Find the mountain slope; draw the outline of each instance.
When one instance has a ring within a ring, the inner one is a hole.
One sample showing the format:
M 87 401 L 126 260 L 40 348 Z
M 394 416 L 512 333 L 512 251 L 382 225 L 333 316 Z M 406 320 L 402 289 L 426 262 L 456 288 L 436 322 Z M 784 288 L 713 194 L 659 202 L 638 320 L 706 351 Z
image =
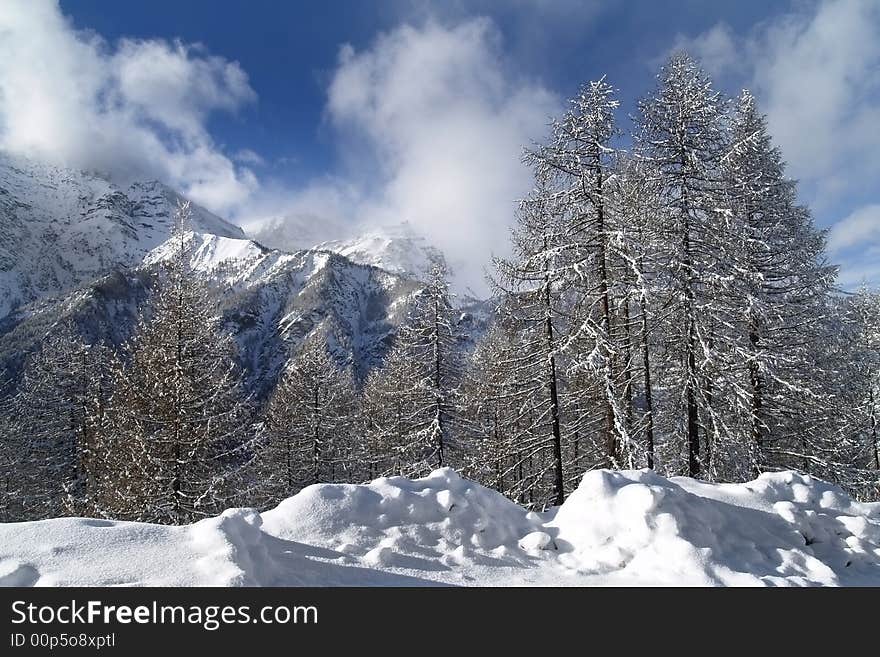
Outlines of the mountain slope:
M 163 261 L 173 254 L 173 214 L 181 197 L 160 183 L 136 183 L 123 190 L 94 174 L 63 169 L 0 155 L 0 288 L 0 389 L 5 378 L 12 378 L 12 391 L 27 355 L 40 348 L 48 334 L 69 322 L 89 342 L 105 340 L 117 347 L 129 338 Z M 406 311 L 407 300 L 424 286 L 413 273 L 434 251 L 404 226 L 391 237 L 384 233 L 322 247 L 284 252 L 246 238 L 241 230 L 197 206 L 192 207 L 192 267 L 208 284 L 225 329 L 237 339 L 247 386 L 259 399 L 270 393 L 280 372 L 306 336 L 320 331 L 340 364 L 350 365 L 359 380 L 380 364 Z M 472 345 L 492 319 L 491 303 L 465 298 L 460 319 L 465 349 Z
M 324 242 L 316 247 L 338 253 L 356 262 L 376 266 L 389 271 L 420 279 L 424 278 L 432 263 L 443 257 L 440 251 L 433 247 L 406 222 L 393 226 L 389 226 L 372 229 L 349 239 Z
M 347 226 L 340 223 L 328 223 L 316 217 L 306 216 L 302 217 L 291 217 L 266 224 L 248 233 L 257 241 L 268 246 L 288 251 L 311 248 L 315 248 L 340 254 L 356 263 L 375 266 L 390 272 L 422 280 L 431 263 L 442 257 L 440 251 L 435 248 L 408 223 L 368 228 L 361 231 L 352 226 Z
M 373 267 L 356 264 L 337 254 L 315 250 L 290 253 L 270 250 L 250 240 L 191 233 L 193 269 L 207 282 L 224 328 L 237 339 L 248 386 L 259 398 L 271 390 L 280 371 L 305 337 L 316 331 L 321 332 L 340 364 L 350 364 L 359 379 L 382 361 L 398 325 L 404 318 L 408 297 L 422 288 L 420 283 Z M 25 354 L 38 349 L 46 334 L 68 321 L 88 340 L 105 339 L 118 346 L 132 334 L 138 313 L 154 284 L 161 262 L 173 253 L 173 245 L 169 240 L 147 254 L 141 266 L 116 269 L 93 282 L 57 297 L 46 297 L 17 309 L 0 321 L 0 364 L 13 375 L 21 369 Z
M 0 310 L 0 319 L 16 307 L 36 300 L 44 296 L 62 293 L 92 280 L 118 266 L 126 267 L 137 266 L 148 252 L 167 240 L 173 227 L 173 212 L 182 197 L 160 182 L 139 182 L 122 189 L 95 174 L 46 165 L 0 153 Z M 199 231 L 230 237 L 244 237 L 242 230 L 197 206 L 193 206 L 193 227 Z

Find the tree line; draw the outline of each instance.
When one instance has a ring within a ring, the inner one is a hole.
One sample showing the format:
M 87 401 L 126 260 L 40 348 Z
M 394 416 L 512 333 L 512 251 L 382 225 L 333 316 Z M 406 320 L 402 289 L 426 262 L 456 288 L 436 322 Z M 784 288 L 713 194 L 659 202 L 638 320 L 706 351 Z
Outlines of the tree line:
M 534 171 L 534 188 L 518 207 L 510 257 L 497 259 L 490 277 L 498 305 L 493 323 L 474 350 L 465 349 L 444 263 L 434 263 L 423 289 L 409 298 L 409 311 L 382 366 L 360 381 L 334 359 L 317 331 L 298 347 L 268 402 L 249 400 L 235 364 L 235 344 L 212 313 L 207 284 L 191 271 L 184 207 L 175 232 L 176 254 L 169 260 L 130 340 L 118 351 L 101 344 L 85 344 L 72 328 L 59 327 L 30 358 L 16 393 L 2 402 L 2 512 L 6 520 L 85 514 L 179 525 L 235 505 L 270 506 L 314 482 L 361 481 L 389 475 L 420 476 L 447 465 L 533 509 L 561 503 L 587 470 L 595 468 L 652 468 L 665 475 L 686 475 L 713 481 L 744 481 L 768 470 L 796 469 L 839 484 L 863 499 L 880 498 L 878 419 L 880 382 L 880 295 L 864 290 L 850 296 L 835 289 L 836 270 L 825 258 L 825 232 L 816 229 L 750 92 L 728 100 L 689 56 L 678 53 L 660 69 L 655 90 L 641 101 L 627 147 L 616 125 L 619 103 L 605 78 L 586 84 L 524 158 Z

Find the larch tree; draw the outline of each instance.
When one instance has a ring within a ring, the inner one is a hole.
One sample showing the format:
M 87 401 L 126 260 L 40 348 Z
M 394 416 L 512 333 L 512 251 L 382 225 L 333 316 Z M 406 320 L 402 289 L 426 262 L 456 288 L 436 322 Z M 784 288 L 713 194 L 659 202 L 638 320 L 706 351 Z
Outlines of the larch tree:
M 277 503 L 311 484 L 355 480 L 360 468 L 356 448 L 356 395 L 351 373 L 337 364 L 329 353 L 323 336 L 315 334 L 306 339 L 283 373 L 267 407 L 265 418 L 265 432 L 258 457 L 260 463 L 261 485 L 267 489 L 270 502 Z
M 126 350 L 125 364 L 112 399 L 114 432 L 113 457 L 117 487 L 114 497 L 117 516 L 159 523 L 182 524 L 215 514 L 224 508 L 236 494 L 236 474 L 245 458 L 249 409 L 240 387 L 234 339 L 221 330 L 206 284 L 192 273 L 188 203 L 178 209 L 174 236 L 175 250 L 171 259 L 164 264 L 148 305 Z
M 795 467 L 839 484 L 862 499 L 873 500 L 880 498 L 880 454 L 878 418 L 880 393 L 880 294 L 863 287 L 854 294 L 836 295 L 829 300 L 829 311 L 825 319 L 824 341 L 818 345 L 812 358 L 814 395 L 808 408 L 794 407 L 789 421 L 807 430 L 787 441 L 787 463 L 781 467 Z
M 660 267 L 662 253 L 658 247 L 660 240 L 660 226 L 656 219 L 662 207 L 662 187 L 660 180 L 648 163 L 636 157 L 619 157 L 613 192 L 619 216 L 616 253 L 621 263 L 618 273 L 621 302 L 625 307 L 626 350 L 629 375 L 624 382 L 628 389 L 625 398 L 634 416 L 629 423 L 633 443 L 640 446 L 645 466 L 651 469 L 657 466 L 656 453 L 655 411 L 653 363 L 657 357 L 657 335 L 665 309 L 659 305 L 665 291 L 658 284 L 663 280 L 656 274 Z
M 723 163 L 728 202 L 740 241 L 733 253 L 736 275 L 733 285 L 728 286 L 730 315 L 726 321 L 729 351 L 726 363 L 732 371 L 747 371 L 744 383 L 727 394 L 736 407 L 731 412 L 745 416 L 742 431 L 749 435 L 745 450 L 730 449 L 747 454 L 748 472 L 730 471 L 727 477 L 742 478 L 785 463 L 772 457 L 774 451 L 790 449 L 791 441 L 801 439 L 810 428 L 790 422 L 790 411 L 801 404 L 820 405 L 821 393 L 815 389 L 818 361 L 814 358 L 824 340 L 823 319 L 827 309 L 826 303 L 837 271 L 825 261 L 825 236 L 813 227 L 809 211 L 797 204 L 795 182 L 785 177 L 781 153 L 772 144 L 764 117 L 759 114 L 753 97 L 747 90 L 737 99 L 731 123 L 731 148 Z
M 19 491 L 24 512 L 31 517 L 48 517 L 60 515 L 94 515 L 98 513 L 98 488 L 103 476 L 103 445 L 105 438 L 104 414 L 109 390 L 108 382 L 110 362 L 109 350 L 102 344 L 89 345 L 82 340 L 71 325 L 63 325 L 47 335 L 40 349 L 28 359 L 17 395 L 9 401 L 15 417 L 13 425 L 22 454 L 18 470 L 21 481 Z
M 615 136 L 615 113 L 619 105 L 613 87 L 604 79 L 586 84 L 570 102 L 568 111 L 560 119 L 553 122 L 550 140 L 528 153 L 527 160 L 535 167 L 537 177 L 548 182 L 547 190 L 567 206 L 566 222 L 563 226 L 559 250 L 560 256 L 567 261 L 566 276 L 571 279 L 567 285 L 574 308 L 570 331 L 560 346 L 570 354 L 571 368 L 586 370 L 599 389 L 597 402 L 602 406 L 601 437 L 609 467 L 622 467 L 628 458 L 625 454 L 629 444 L 628 411 L 625 394 L 631 370 L 623 341 L 629 323 L 625 313 L 617 320 L 618 305 L 626 294 L 616 279 L 614 269 L 620 260 L 616 252 L 621 244 L 617 215 L 612 192 L 615 175 L 616 153 L 611 141 Z
M 562 420 L 563 372 L 559 362 L 559 347 L 565 333 L 561 328 L 569 314 L 564 293 L 567 287 L 569 262 L 566 251 L 567 219 L 565 194 L 552 194 L 546 180 L 539 180 L 534 193 L 522 202 L 516 225 L 512 230 L 513 254 L 511 258 L 494 260 L 498 279 L 493 281 L 497 293 L 502 297 L 508 321 L 513 324 L 519 350 L 517 357 L 510 365 L 520 374 L 519 383 L 534 399 L 530 424 L 537 429 L 528 450 L 543 460 L 548 451 L 552 482 L 550 503 L 559 505 L 566 499 Z
M 860 423 L 866 446 L 869 467 L 875 470 L 876 483 L 880 488 L 880 293 L 861 289 L 852 301 L 853 313 L 857 322 L 857 335 L 856 339 L 861 358 L 857 360 L 858 374 L 863 383 L 860 387 L 862 391 L 862 402 L 860 406 Z
M 364 392 L 369 442 L 384 456 L 385 466 L 378 471 L 384 473 L 390 461 L 392 472 L 411 475 L 425 475 L 435 468 L 450 465 L 460 424 L 459 387 L 462 375 L 461 338 L 458 327 L 458 314 L 453 307 L 448 282 L 448 271 L 444 262 L 437 260 L 430 265 L 429 278 L 425 286 L 412 297 L 406 319 L 397 332 L 394 344 L 382 368 L 368 379 Z
M 411 452 L 411 444 L 408 439 L 411 430 L 410 399 L 411 392 L 409 362 L 403 349 L 392 348 L 379 368 L 374 369 L 367 377 L 361 394 L 360 407 L 361 426 L 363 426 L 366 473 L 369 480 L 380 476 L 401 475 L 410 471 L 410 461 L 416 458 Z
M 548 478 L 548 467 L 555 465 L 547 446 L 546 423 L 539 408 L 547 393 L 541 379 L 542 363 L 521 359 L 522 340 L 530 338 L 517 327 L 517 323 L 506 320 L 504 311 L 499 308 L 499 315 L 493 326 L 481 340 L 471 358 L 464 379 L 462 401 L 466 424 L 464 470 L 466 475 L 526 506 L 542 508 L 549 502 L 553 489 L 553 477 Z M 578 472 L 577 454 L 565 455 L 563 446 L 563 457 L 567 456 L 565 473 Z
M 676 54 L 661 68 L 658 87 L 654 94 L 639 103 L 636 152 L 654 171 L 662 187 L 655 220 L 662 224 L 657 245 L 660 283 L 667 295 L 665 305 L 671 318 L 664 335 L 665 349 L 669 355 L 664 364 L 664 377 L 672 402 L 669 433 L 683 438 L 686 456 L 686 474 L 698 477 L 708 464 L 701 447 L 701 428 L 716 434 L 712 386 L 721 375 L 715 359 L 715 333 L 723 320 L 714 291 L 730 280 L 724 246 L 730 239 L 731 232 L 722 209 L 721 161 L 726 152 L 723 99 L 697 64 L 685 54 Z

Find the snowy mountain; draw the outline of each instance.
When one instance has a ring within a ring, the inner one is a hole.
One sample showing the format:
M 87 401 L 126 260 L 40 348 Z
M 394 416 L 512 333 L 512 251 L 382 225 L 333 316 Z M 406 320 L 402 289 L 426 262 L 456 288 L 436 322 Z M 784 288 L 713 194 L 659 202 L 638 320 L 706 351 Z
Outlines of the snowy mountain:
M 404 317 L 406 298 L 421 288 L 415 281 L 372 267 L 354 263 L 334 253 L 314 250 L 289 253 L 268 249 L 251 240 L 196 233 L 189 236 L 192 241 L 192 265 L 208 282 L 225 328 L 236 337 L 247 383 L 259 396 L 271 390 L 277 376 L 300 342 L 315 330 L 323 333 L 340 363 L 350 363 L 360 378 L 382 361 L 396 328 Z M 24 354 L 37 348 L 44 335 L 60 323 L 70 321 L 90 340 L 102 338 L 118 346 L 132 334 L 139 310 L 156 279 L 159 264 L 173 252 L 171 243 L 165 243 L 150 251 L 139 266 L 114 271 L 66 295 L 44 299 L 14 311 L 0 323 L 0 363 L 12 371 L 19 371 Z
M 179 194 L 158 182 L 136 183 L 122 189 L 96 175 L 2 156 L 0 162 L 0 273 L 0 367 L 15 379 L 25 360 L 61 323 L 71 322 L 88 341 L 104 339 L 117 346 L 130 337 L 140 309 L 154 283 L 160 263 L 174 252 L 170 237 Z M 407 227 L 290 251 L 268 248 L 260 242 L 246 238 L 242 230 L 200 207 L 192 205 L 192 267 L 208 281 L 226 329 L 236 337 L 248 387 L 260 398 L 272 390 L 277 376 L 303 339 L 316 330 L 323 334 L 340 364 L 350 364 L 359 380 L 381 362 L 404 315 L 407 298 L 423 287 L 414 274 L 434 251 Z M 471 346 L 491 320 L 491 303 L 464 298 L 460 322 Z
M 409 225 L 405 222 L 400 224 L 372 229 L 350 239 L 329 241 L 321 244 L 317 247 L 341 254 L 355 262 L 372 265 L 389 271 L 421 279 L 429 269 L 431 263 L 442 257 L 440 251 L 433 247 Z
M 563 505 L 544 513 L 529 512 L 499 494 L 463 478 L 446 467 L 423 479 L 383 478 L 366 485 L 326 484 L 311 485 L 271 510 L 235 509 L 185 527 L 75 518 L 0 524 L 0 586 L 199 586 L 529 585 L 550 586 L 581 585 L 753 586 L 880 585 L 880 504 L 857 503 L 835 486 L 796 472 L 767 473 L 745 484 L 712 484 L 681 477 L 668 479 L 649 471 L 591 471 Z
M 75 171 L 0 154 L 0 320 L 15 308 L 46 296 L 63 293 L 105 274 L 113 268 L 137 266 L 149 252 L 168 239 L 173 226 L 172 214 L 182 196 L 157 181 L 135 183 L 123 189 L 95 174 Z M 192 221 L 196 230 L 227 237 L 244 237 L 242 230 L 198 206 L 193 206 Z
M 357 263 L 379 267 L 387 271 L 419 279 L 423 278 L 431 262 L 442 256 L 439 250 L 429 244 L 408 222 L 392 225 L 359 230 L 339 223 L 328 223 L 323 219 L 299 216 L 276 221 L 254 230 L 250 234 L 256 240 L 271 247 L 289 251 L 314 247 L 318 249 L 335 252 Z

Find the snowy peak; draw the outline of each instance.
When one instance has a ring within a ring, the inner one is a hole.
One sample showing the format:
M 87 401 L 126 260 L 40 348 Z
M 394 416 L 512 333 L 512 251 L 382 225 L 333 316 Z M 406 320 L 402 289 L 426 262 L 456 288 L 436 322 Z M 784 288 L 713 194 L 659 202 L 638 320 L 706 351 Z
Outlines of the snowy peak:
M 261 243 L 273 248 L 289 251 L 316 249 L 330 251 L 342 255 L 356 263 L 378 267 L 392 273 L 403 275 L 422 280 L 431 263 L 443 255 L 434 247 L 407 222 L 364 229 L 360 231 L 354 226 L 309 215 L 297 215 L 275 220 L 250 232 L 251 236 Z
M 280 255 L 251 240 L 226 237 L 209 233 L 199 233 L 190 231 L 184 236 L 184 240 L 191 253 L 190 265 L 194 271 L 214 276 L 229 271 L 245 271 L 260 263 L 270 254 Z M 153 249 L 144 257 L 143 264 L 148 266 L 171 259 L 179 247 L 177 238 L 173 237 Z
M 372 229 L 352 239 L 331 241 L 320 244 L 319 248 L 330 250 L 359 263 L 375 266 L 391 272 L 420 279 L 424 278 L 432 262 L 442 258 L 441 252 L 431 245 L 406 222 L 400 224 Z
M 64 293 L 107 272 L 115 266 L 129 267 L 138 265 L 147 253 L 167 240 L 173 228 L 173 215 L 181 196 L 160 182 L 137 182 L 123 190 L 97 174 L 67 169 L 0 154 L 0 275 L 0 320 L 16 307 L 49 295 Z M 233 238 L 244 238 L 242 230 L 200 207 L 193 204 L 192 221 L 195 230 Z

